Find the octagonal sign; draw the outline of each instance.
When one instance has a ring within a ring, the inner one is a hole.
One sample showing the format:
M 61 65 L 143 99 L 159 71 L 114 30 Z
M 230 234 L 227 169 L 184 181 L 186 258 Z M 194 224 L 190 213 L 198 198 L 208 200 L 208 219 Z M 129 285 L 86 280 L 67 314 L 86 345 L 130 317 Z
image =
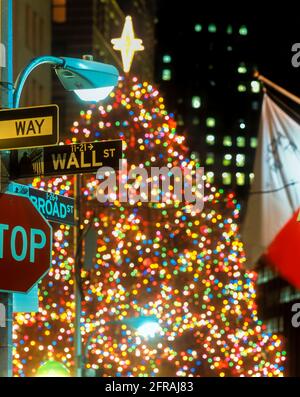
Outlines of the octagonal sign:
M 52 227 L 43 216 L 35 207 L 27 197 L 18 196 L 13 194 L 0 194 L 0 290 L 10 292 L 28 292 L 49 270 L 51 264 L 52 244 Z

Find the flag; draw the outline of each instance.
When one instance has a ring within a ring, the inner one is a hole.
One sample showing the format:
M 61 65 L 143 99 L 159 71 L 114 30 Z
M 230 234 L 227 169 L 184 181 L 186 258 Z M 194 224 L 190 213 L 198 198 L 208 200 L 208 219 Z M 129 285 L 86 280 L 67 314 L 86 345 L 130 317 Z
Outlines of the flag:
M 268 264 L 275 267 L 280 275 L 296 288 L 300 288 L 300 224 L 297 220 L 300 206 L 300 125 L 278 106 L 268 95 L 264 94 L 258 141 L 254 167 L 254 177 L 248 201 L 243 231 L 243 235 L 248 267 L 253 267 L 262 255 Z

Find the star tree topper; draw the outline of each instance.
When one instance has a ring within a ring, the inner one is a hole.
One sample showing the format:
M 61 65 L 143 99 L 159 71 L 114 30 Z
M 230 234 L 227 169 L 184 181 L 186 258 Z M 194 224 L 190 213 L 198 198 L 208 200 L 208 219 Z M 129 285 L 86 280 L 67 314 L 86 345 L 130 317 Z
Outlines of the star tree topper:
M 144 50 L 144 46 L 142 44 L 142 39 L 135 38 L 131 16 L 126 16 L 125 22 L 121 37 L 113 39 L 111 41 L 113 45 L 113 49 L 120 51 L 122 59 L 124 73 L 129 73 L 131 66 L 135 52 Z

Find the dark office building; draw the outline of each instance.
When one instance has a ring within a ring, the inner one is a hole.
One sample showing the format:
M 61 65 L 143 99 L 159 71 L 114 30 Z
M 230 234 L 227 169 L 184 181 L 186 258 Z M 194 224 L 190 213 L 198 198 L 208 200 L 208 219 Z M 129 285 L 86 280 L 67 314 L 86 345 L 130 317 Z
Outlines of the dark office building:
M 95 61 L 114 64 L 122 75 L 122 66 L 120 52 L 113 50 L 111 39 L 121 37 L 126 15 L 132 15 L 135 35 L 143 40 L 144 51 L 136 55 L 131 72 L 145 79 L 153 79 L 154 63 L 154 23 L 155 2 L 151 0 L 120 1 L 112 0 L 52 0 L 52 31 L 53 35 L 52 54 L 58 56 L 81 57 L 85 54 L 93 55 Z M 80 110 L 86 105 L 79 101 L 73 93 L 66 92 L 54 75 L 53 82 L 53 102 L 60 106 L 61 130 L 64 134 L 68 133 L 70 126 L 78 117 Z

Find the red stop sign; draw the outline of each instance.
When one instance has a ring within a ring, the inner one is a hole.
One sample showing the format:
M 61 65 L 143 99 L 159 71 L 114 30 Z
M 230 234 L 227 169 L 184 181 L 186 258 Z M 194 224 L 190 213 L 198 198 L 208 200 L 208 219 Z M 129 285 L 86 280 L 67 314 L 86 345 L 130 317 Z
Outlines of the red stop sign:
M 26 292 L 48 272 L 51 263 L 52 245 L 52 227 L 38 211 L 28 198 L 11 194 L 0 194 L 0 290 L 15 292 Z

